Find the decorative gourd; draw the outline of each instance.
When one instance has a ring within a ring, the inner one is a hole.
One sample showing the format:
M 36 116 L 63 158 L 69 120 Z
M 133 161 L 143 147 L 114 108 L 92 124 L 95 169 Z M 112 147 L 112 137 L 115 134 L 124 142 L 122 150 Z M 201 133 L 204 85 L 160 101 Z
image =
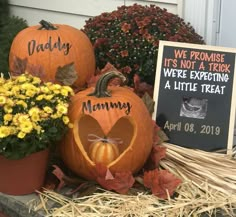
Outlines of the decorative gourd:
M 82 87 L 85 83 L 95 72 L 95 57 L 92 45 L 86 34 L 79 30 L 68 25 L 56 24 L 53 25 L 43 20 L 39 23 L 42 25 L 31 26 L 19 32 L 14 39 L 12 43 L 9 55 L 9 69 L 12 74 L 20 74 L 26 71 L 34 75 L 39 76 L 42 80 L 54 82 L 58 80 L 61 82 L 64 78 L 63 84 L 68 85 L 71 83 L 76 87 Z
M 108 139 L 108 141 L 104 140 L 100 140 L 102 141 L 98 141 L 91 144 L 89 150 L 89 156 L 93 162 L 94 161 L 96 163 L 101 163 L 105 165 L 107 165 L 116 159 L 119 155 L 119 149 L 117 146 L 117 144 L 110 143 Z
M 128 171 L 135 173 L 141 169 L 149 156 L 152 147 L 153 131 L 153 125 L 151 117 L 146 107 L 140 97 L 139 97 L 127 87 L 113 86 L 108 86 L 108 82 L 115 77 L 119 77 L 123 82 L 125 79 L 124 75 L 118 72 L 108 72 L 100 77 L 94 91 L 94 87 L 89 88 L 79 92 L 73 96 L 71 104 L 69 108 L 69 117 L 74 125 L 67 133 L 61 144 L 61 155 L 66 165 L 77 174 L 83 177 L 91 180 L 96 179 L 95 174 L 96 164 L 90 155 L 89 151 L 92 141 L 89 141 L 88 136 L 92 134 L 104 139 L 104 137 L 114 139 L 118 138 L 121 142 L 116 146 L 119 150 L 119 156 L 107 164 L 107 166 L 111 172 L 121 172 Z

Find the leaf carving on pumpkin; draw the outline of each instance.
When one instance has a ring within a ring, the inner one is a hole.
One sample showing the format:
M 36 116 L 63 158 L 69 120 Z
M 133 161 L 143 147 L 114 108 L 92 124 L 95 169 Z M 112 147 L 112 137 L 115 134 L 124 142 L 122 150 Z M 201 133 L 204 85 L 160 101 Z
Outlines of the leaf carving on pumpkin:
M 43 66 L 41 65 L 27 64 L 27 66 L 26 71 L 30 73 L 32 75 L 38 77 L 43 81 L 47 81 L 48 83 L 48 80 L 45 80 L 46 74 Z
M 16 56 L 14 56 L 13 59 L 13 68 L 11 69 L 11 73 L 13 76 L 17 76 L 23 73 L 25 73 L 27 65 L 28 60 L 27 59 L 27 58 L 22 59 Z
M 101 164 L 97 164 L 96 167 L 97 176 L 96 181 L 104 188 L 108 190 L 113 190 L 117 192 L 122 194 L 126 194 L 128 191 L 133 185 L 135 181 L 135 180 L 131 172 L 116 172 L 114 176 L 112 174 L 106 166 Z
M 60 65 L 57 69 L 57 71 L 55 77 L 56 81 L 60 82 L 61 84 L 71 86 L 78 78 L 78 74 L 75 69 L 74 63 L 73 62 L 68 64 L 67 64 L 61 67 Z
M 168 171 L 166 170 L 162 170 L 154 169 L 156 170 L 149 171 L 144 173 L 144 177 L 143 180 L 144 186 L 151 189 L 152 193 L 158 197 L 163 199 L 167 199 L 169 194 L 171 197 L 174 193 L 176 188 L 180 185 L 182 181 L 174 175 Z
M 151 116 L 154 111 L 154 106 L 155 102 L 154 101 L 146 91 L 142 97 L 142 100 L 146 106 L 150 114 Z

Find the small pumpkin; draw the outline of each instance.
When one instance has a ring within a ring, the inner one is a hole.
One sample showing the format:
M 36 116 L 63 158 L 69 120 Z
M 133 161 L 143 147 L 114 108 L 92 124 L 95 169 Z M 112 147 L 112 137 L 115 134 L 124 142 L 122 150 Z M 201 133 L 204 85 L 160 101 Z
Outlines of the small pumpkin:
M 107 165 L 116 159 L 119 155 L 119 149 L 117 145 L 117 144 L 112 143 L 104 139 L 105 140 L 98 141 L 91 144 L 89 149 L 89 153 L 88 153 L 91 160 L 96 163 L 101 163 L 105 165 Z
M 69 25 L 53 24 L 43 20 L 39 23 L 42 25 L 31 26 L 19 32 L 12 42 L 9 54 L 9 70 L 13 75 L 17 75 L 27 71 L 32 74 L 39 77 L 45 81 L 58 82 L 58 81 L 66 85 L 72 85 L 75 87 L 83 87 L 88 79 L 95 73 L 95 57 L 93 47 L 87 35 L 81 31 Z
M 91 87 L 79 92 L 73 96 L 69 109 L 69 117 L 74 126 L 67 133 L 61 144 L 61 156 L 67 166 L 79 176 L 92 180 L 97 179 L 94 176 L 96 168 L 96 158 L 91 157 L 91 152 L 89 148 L 92 142 L 88 140 L 88 135 L 92 134 L 102 138 L 109 138 L 114 139 L 118 138 L 121 142 L 115 146 L 119 149 L 119 153 L 115 154 L 117 151 L 115 147 L 110 144 L 106 145 L 106 149 L 113 149 L 112 154 L 114 158 L 106 164 L 112 173 L 128 171 L 134 173 L 140 170 L 146 161 L 151 151 L 153 134 L 153 125 L 151 117 L 143 101 L 128 87 L 116 86 L 108 86 L 109 81 L 115 77 L 119 77 L 123 82 L 126 79 L 122 73 L 112 71 L 101 76 L 97 83 L 95 88 Z M 105 155 L 105 151 L 99 150 L 103 156 Z M 99 149 L 98 145 L 93 149 Z

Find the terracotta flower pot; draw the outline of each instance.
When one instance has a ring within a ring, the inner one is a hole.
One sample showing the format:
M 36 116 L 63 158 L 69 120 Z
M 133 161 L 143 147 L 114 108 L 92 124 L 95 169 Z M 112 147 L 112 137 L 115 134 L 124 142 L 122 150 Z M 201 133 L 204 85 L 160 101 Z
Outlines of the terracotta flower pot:
M 49 150 L 47 149 L 42 151 L 34 153 L 22 159 L 17 160 L 13 160 L 0 156 L 0 192 L 7 194 L 14 195 L 23 195 L 32 193 L 36 190 L 40 189 L 43 186 L 47 167 L 48 162 Z

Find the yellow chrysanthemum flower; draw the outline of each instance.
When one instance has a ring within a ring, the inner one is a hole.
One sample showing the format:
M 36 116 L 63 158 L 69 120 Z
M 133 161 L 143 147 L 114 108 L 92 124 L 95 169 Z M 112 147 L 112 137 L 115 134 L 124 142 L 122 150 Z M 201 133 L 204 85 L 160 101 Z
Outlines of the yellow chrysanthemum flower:
M 39 114 L 35 114 L 35 113 L 31 116 L 31 120 L 34 122 L 36 122 L 40 121 L 40 117 Z
M 16 78 L 16 82 L 22 83 L 27 81 L 27 77 L 23 74 L 21 75 Z
M 0 106 L 4 105 L 7 101 L 7 97 L 5 96 L 0 95 Z
M 25 93 L 26 95 L 26 96 L 30 97 L 34 97 L 37 93 L 35 90 L 29 89 L 28 90 L 27 89 Z
M 22 108 L 27 108 L 28 106 L 26 102 L 22 100 L 20 100 L 15 103 L 18 105 L 20 105 L 24 107 Z
M 30 133 L 33 129 L 33 124 L 29 121 L 23 121 L 25 122 L 21 122 L 19 126 L 21 131 L 25 133 Z
M 45 95 L 44 98 L 45 99 L 49 101 L 55 96 L 51 94 L 52 95 Z
M 30 112 L 28 112 L 30 116 L 34 115 L 35 114 L 39 114 L 41 110 L 37 107 L 33 107 L 28 111 Z
M 33 127 L 37 132 L 37 134 L 40 134 L 42 131 L 42 127 L 34 123 L 33 122 Z
M 57 112 L 57 113 L 62 114 L 67 114 L 68 110 L 68 106 L 64 104 L 59 104 L 56 106 Z
M 67 89 L 63 88 L 63 90 L 62 88 L 60 93 L 62 94 L 60 95 L 67 96 L 69 95 L 69 91 Z
M 4 138 L 8 136 L 9 136 L 11 131 L 9 127 L 5 126 L 1 126 L 0 129 L 0 138 Z
M 53 113 L 53 109 L 51 107 L 47 106 L 46 106 L 44 107 L 43 108 L 43 109 L 46 113 L 51 114 Z
M 14 94 L 19 94 L 20 90 L 21 90 L 19 85 L 15 85 L 17 86 L 13 86 L 12 89 L 11 89 Z
M 36 97 L 37 102 L 38 101 L 40 101 L 44 99 L 44 95 L 42 94 Z
M 40 91 L 43 93 L 47 94 L 51 92 L 50 91 L 48 87 L 44 86 L 42 86 L 41 88 L 40 86 Z
M 8 122 L 12 120 L 13 119 L 13 115 L 11 114 L 5 114 L 3 118 L 4 120 L 4 122 Z
M 40 84 L 41 83 L 41 79 L 38 77 L 33 77 L 32 84 Z
M 50 89 L 54 91 L 55 90 L 59 90 L 63 87 L 62 86 L 58 84 L 53 84 L 55 85 L 50 86 Z
M 52 94 L 56 95 L 60 94 L 60 90 L 56 89 L 55 89 L 51 91 L 54 93 Z
M 51 115 L 43 111 L 40 112 L 40 116 L 42 119 L 46 119 Z
M 27 97 L 25 95 L 21 94 L 16 94 L 16 97 L 20 99 L 25 100 Z
M 63 115 L 61 114 L 55 113 L 57 114 L 53 114 L 50 116 L 52 119 L 56 119 L 61 117 Z
M 8 104 L 10 106 L 14 106 L 14 104 L 15 104 L 13 100 L 9 98 L 7 98 L 7 103 L 5 104 Z
M 5 112 L 8 113 L 12 113 L 13 109 L 11 105 L 5 104 L 4 107 L 3 107 Z
M 17 136 L 18 138 L 23 139 L 26 135 L 27 134 L 21 131 L 17 134 Z
M 70 121 L 68 116 L 63 116 L 62 119 L 65 125 L 66 123 L 66 126 L 69 122 Z
M 30 119 L 28 114 L 20 114 L 18 117 L 18 122 L 20 123 L 29 122 Z

